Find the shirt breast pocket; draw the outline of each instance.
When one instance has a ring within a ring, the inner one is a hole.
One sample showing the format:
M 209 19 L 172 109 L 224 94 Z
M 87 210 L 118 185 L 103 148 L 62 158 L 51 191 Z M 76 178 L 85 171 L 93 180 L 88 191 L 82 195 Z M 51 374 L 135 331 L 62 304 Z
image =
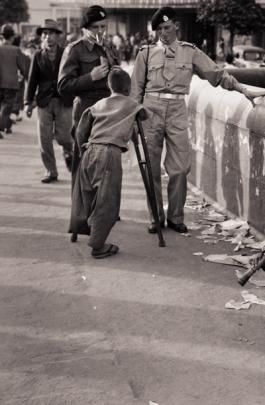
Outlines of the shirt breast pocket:
M 176 85 L 181 86 L 185 86 L 183 87 L 189 86 L 190 83 L 192 78 L 193 70 L 192 65 L 191 63 L 179 62 L 175 64 L 176 68 L 176 75 L 174 81 Z
M 157 64 L 153 64 L 148 67 L 148 81 L 149 81 L 153 84 L 151 85 L 157 87 L 162 86 L 163 86 L 165 81 L 162 75 L 164 63 L 159 63 Z
M 94 55 L 93 54 L 89 55 L 82 55 L 80 59 L 81 74 L 85 74 L 86 73 L 91 72 L 94 67 L 100 65 L 100 58 L 98 55 Z

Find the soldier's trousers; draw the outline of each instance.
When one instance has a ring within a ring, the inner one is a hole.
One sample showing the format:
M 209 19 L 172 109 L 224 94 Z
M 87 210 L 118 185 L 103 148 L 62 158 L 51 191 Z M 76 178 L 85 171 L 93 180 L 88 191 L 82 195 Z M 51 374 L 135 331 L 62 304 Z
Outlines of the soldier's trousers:
M 38 135 L 41 155 L 42 161 L 49 175 L 58 176 L 58 174 L 53 144 L 54 138 L 63 148 L 63 156 L 66 158 L 73 153 L 73 140 L 71 135 L 72 119 L 72 107 L 65 107 L 62 103 L 59 98 L 52 98 L 48 105 L 43 108 L 38 107 Z
M 158 205 L 159 216 L 160 220 L 165 220 L 165 215 L 163 205 L 161 182 L 161 158 L 164 141 L 166 142 L 166 152 L 164 164 L 165 169 L 169 177 L 167 190 L 168 196 L 168 203 L 167 218 L 175 224 L 182 223 L 184 219 L 184 208 L 187 192 L 187 174 L 189 173 L 191 156 L 188 135 L 188 123 L 187 108 L 185 102 L 184 97 L 173 100 L 157 99 L 147 95 L 144 100 L 144 105 L 150 112 L 148 120 L 142 122 L 150 157 L 155 189 Z
M 80 176 L 81 196 L 85 213 L 90 231 L 90 236 L 89 245 L 96 250 L 102 248 L 108 236 L 118 217 L 120 208 L 122 175 L 121 154 L 121 149 L 113 145 L 90 144 L 82 159 L 80 169 Z M 77 185 L 78 179 L 75 180 Z
M 13 105 L 16 95 L 17 90 L 13 89 L 5 89 L 1 88 L 0 91 L 0 130 L 10 129 L 12 125 L 12 122 L 10 118 L 10 114 L 12 113 Z

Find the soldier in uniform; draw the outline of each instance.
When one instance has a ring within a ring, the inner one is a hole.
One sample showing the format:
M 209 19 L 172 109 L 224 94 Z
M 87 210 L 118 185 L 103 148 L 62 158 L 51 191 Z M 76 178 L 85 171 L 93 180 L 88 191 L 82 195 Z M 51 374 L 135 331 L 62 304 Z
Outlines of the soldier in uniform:
M 58 89 L 61 95 L 65 96 L 70 95 L 75 96 L 73 111 L 73 119 L 72 134 L 74 138 L 77 126 L 83 112 L 89 107 L 93 106 L 97 101 L 110 96 L 110 90 L 107 84 L 107 76 L 112 66 L 120 64 L 114 48 L 106 42 L 104 36 L 107 25 L 107 15 L 105 10 L 100 6 L 94 5 L 89 7 L 83 17 L 81 25 L 83 36 L 78 40 L 69 44 L 65 50 L 61 62 L 58 80 Z M 82 200 L 81 191 L 74 187 L 76 176 L 79 169 L 80 158 L 78 146 L 75 139 L 73 163 L 72 166 L 72 201 Z M 82 225 L 78 226 L 80 233 L 89 234 L 89 230 L 85 227 L 86 219 L 82 217 L 80 212 L 80 217 L 72 218 L 71 224 L 83 224 L 85 229 L 81 232 Z M 69 232 L 72 232 L 70 225 Z
M 73 136 L 81 116 L 85 109 L 91 106 L 101 99 L 110 96 L 110 91 L 107 85 L 107 76 L 111 67 L 119 63 L 117 55 L 114 49 L 105 43 L 104 34 L 106 30 L 107 20 L 107 16 L 106 11 L 100 6 L 94 5 L 89 7 L 83 17 L 81 27 L 83 31 L 83 35 L 80 39 L 69 44 L 65 50 L 61 62 L 58 80 L 58 90 L 62 96 L 71 95 L 76 97 L 74 102 L 73 115 L 73 125 L 72 132 Z M 74 160 L 72 170 L 73 182 L 79 162 L 77 145 L 75 145 Z
M 163 205 L 161 186 L 161 157 L 164 139 L 166 143 L 166 152 L 164 164 L 168 177 L 168 197 L 167 226 L 177 232 L 184 233 L 188 231 L 184 221 L 184 208 L 187 190 L 187 175 L 190 169 L 190 160 L 191 156 L 188 135 L 188 119 L 185 95 L 189 93 L 190 84 L 193 74 L 197 73 L 200 78 L 208 80 L 214 87 L 219 85 L 228 90 L 235 90 L 243 94 L 252 101 L 257 94 L 247 89 L 214 62 L 204 53 L 193 44 L 177 40 L 179 25 L 174 9 L 167 7 L 163 7 L 156 11 L 152 18 L 152 29 L 157 31 L 159 39 L 156 44 L 143 47 L 137 55 L 132 76 L 132 95 L 150 111 L 149 118 L 143 124 L 152 166 L 161 227 L 165 227 L 165 216 Z M 148 229 L 149 233 L 158 232 L 151 216 L 151 223 Z

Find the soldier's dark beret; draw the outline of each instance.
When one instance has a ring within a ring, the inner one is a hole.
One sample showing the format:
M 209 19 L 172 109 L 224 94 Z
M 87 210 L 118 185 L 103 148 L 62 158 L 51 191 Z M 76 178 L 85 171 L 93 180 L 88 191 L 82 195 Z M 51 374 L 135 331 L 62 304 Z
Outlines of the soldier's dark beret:
M 100 6 L 96 5 L 95 5 L 88 8 L 83 16 L 81 24 L 81 28 L 87 28 L 94 22 L 103 20 L 107 18 L 107 14 L 105 10 L 105 9 Z
M 170 7 L 162 7 L 156 11 L 152 17 L 151 24 L 152 24 L 152 28 L 154 31 L 158 28 L 159 24 L 163 23 L 169 20 L 173 20 L 173 22 L 176 18 L 176 14 L 174 9 Z

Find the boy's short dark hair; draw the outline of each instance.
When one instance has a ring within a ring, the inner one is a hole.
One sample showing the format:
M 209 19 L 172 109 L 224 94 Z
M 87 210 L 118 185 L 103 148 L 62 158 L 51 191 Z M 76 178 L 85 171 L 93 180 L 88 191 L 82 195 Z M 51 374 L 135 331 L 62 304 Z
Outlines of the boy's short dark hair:
M 110 72 L 108 78 L 109 85 L 111 88 L 113 92 L 120 93 L 125 95 L 129 95 L 131 86 L 131 80 L 129 75 L 127 72 L 120 68 L 113 68 Z

